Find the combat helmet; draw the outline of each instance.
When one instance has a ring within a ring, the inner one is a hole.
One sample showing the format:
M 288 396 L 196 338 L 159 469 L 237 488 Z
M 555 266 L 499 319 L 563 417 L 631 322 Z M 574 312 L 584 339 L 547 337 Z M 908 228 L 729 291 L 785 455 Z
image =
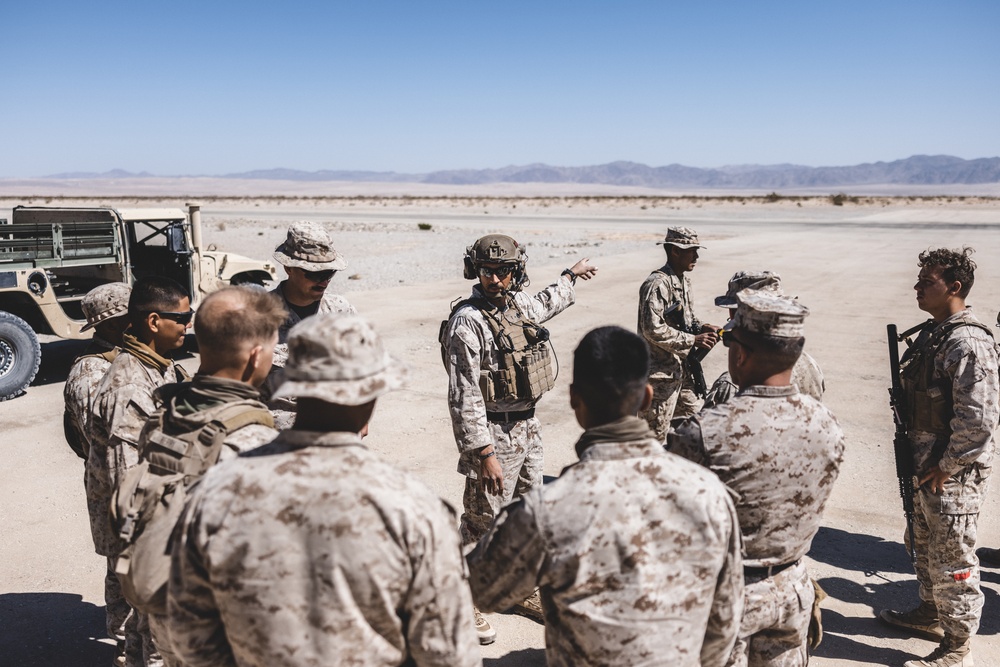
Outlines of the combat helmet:
M 480 238 L 471 246 L 467 247 L 464 259 L 464 267 L 463 274 L 466 279 L 472 280 L 478 278 L 478 266 L 482 264 L 514 264 L 513 279 L 511 287 L 511 291 L 519 289 L 527 284 L 527 276 L 525 272 L 525 265 L 528 258 L 527 254 L 522 246 L 510 236 L 499 234 L 490 234 Z

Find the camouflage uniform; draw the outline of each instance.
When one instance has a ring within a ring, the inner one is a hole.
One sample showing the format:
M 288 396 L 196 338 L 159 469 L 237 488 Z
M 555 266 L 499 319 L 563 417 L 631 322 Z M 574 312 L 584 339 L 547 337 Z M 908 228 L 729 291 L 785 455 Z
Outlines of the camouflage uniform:
M 526 400 L 486 402 L 480 387 L 481 372 L 499 369 L 499 351 L 494 337 L 479 308 L 473 305 L 464 305 L 457 309 L 448 322 L 444 338 L 446 364 L 449 375 L 448 399 L 454 434 L 460 452 L 458 472 L 466 477 L 461 525 L 463 544 L 474 543 L 484 535 L 501 507 L 542 483 L 543 459 L 539 420 L 535 417 L 504 422 L 488 420 L 487 413 L 507 413 L 534 410 L 534 401 Z M 511 297 L 527 318 L 541 324 L 576 302 L 573 282 L 566 276 L 560 276 L 558 281 L 533 296 L 518 291 Z M 487 493 L 478 479 L 480 467 L 477 451 L 492 444 L 504 474 L 504 493 L 498 496 Z M 472 291 L 471 299 L 486 300 L 485 294 L 477 284 Z
M 929 431 L 911 428 L 908 433 L 914 456 L 914 468 L 919 479 L 936 462 L 941 470 L 951 474 L 939 496 L 920 486 L 916 493 L 913 539 L 917 557 L 916 569 L 921 600 L 936 605 L 944 635 L 960 640 L 970 638 L 978 630 L 984 599 L 981 589 L 978 561 L 974 554 L 978 516 L 986 491 L 994 453 L 994 432 L 1000 419 L 997 346 L 988 333 L 974 326 L 959 326 L 938 346 L 930 362 L 933 381 L 949 388 L 951 393 L 949 436 L 939 436 Z M 936 326 L 943 327 L 958 322 L 979 322 L 970 310 L 962 310 Z M 913 348 L 919 347 L 933 330 L 920 335 Z
M 705 410 L 681 424 L 668 438 L 667 449 L 713 470 L 739 497 L 736 507 L 744 542 L 745 610 L 730 665 L 798 666 L 807 664 L 807 632 L 815 594 L 803 560 L 820 525 L 823 510 L 838 474 L 844 447 L 842 430 L 831 412 L 819 402 L 798 392 L 795 386 L 754 386 L 746 387 L 728 402 Z M 740 293 L 752 307 L 739 306 L 735 325 L 745 324 L 773 298 L 786 302 L 790 311 L 804 308 L 784 297 L 767 297 L 749 292 Z
M 115 349 L 114 345 L 104 340 L 95 334 L 87 348 L 75 361 L 68 374 L 64 388 L 64 434 L 73 451 L 86 461 L 90 449 L 89 438 L 89 428 L 90 416 L 93 411 L 93 400 L 97 387 L 111 365 L 105 354 Z
M 153 354 L 149 348 L 127 334 L 124 349 L 111 365 L 96 391 L 90 429 L 91 446 L 87 462 L 87 493 L 92 533 L 97 553 L 109 557 L 109 567 L 113 568 L 113 562 L 121 548 L 121 541 L 111 527 L 109 516 L 111 496 L 125 471 L 138 463 L 138 444 L 140 433 L 148 418 L 155 410 L 153 391 L 166 383 L 182 381 L 188 376 L 175 362 L 169 362 L 162 370 L 145 362 L 128 349 L 138 346 Z M 147 620 L 145 614 L 132 614 L 132 621 L 126 624 L 126 648 L 129 664 L 158 663 L 159 659 L 148 633 Z
M 328 234 L 323 226 L 317 223 L 299 222 L 289 228 L 286 240 L 276 248 L 273 256 L 283 267 L 296 267 L 307 271 L 342 270 L 348 267 L 346 259 L 336 251 Z M 283 379 L 283 369 L 288 356 L 287 338 L 291 328 L 302 320 L 294 305 L 286 299 L 283 287 L 286 281 L 282 281 L 272 292 L 281 299 L 289 315 L 278 331 L 279 338 L 274 352 L 273 367 L 261 389 L 262 399 L 270 405 L 278 430 L 289 429 L 294 421 L 295 405 L 293 400 L 273 401 L 272 397 Z M 325 291 L 314 314 L 327 313 L 358 314 L 356 309 L 342 296 Z
M 530 490 L 517 502 L 504 508 L 490 532 L 469 556 L 470 582 L 475 604 L 483 610 L 504 610 L 540 586 L 546 628 L 547 664 L 557 666 L 664 664 L 674 667 L 724 666 L 735 641 L 742 608 L 743 574 L 735 510 L 728 491 L 712 473 L 664 451 L 643 419 L 630 417 L 587 431 L 576 446 L 581 460 L 565 469 L 556 481 Z
M 468 621 L 473 611 L 452 510 L 419 481 L 375 457 L 356 433 L 288 430 L 270 443 L 210 469 L 192 493 L 174 547 L 168 605 L 173 647 L 187 666 L 241 665 L 472 666 L 481 664 L 474 628 Z M 286 383 L 277 392 L 339 405 L 362 405 L 401 385 L 406 373 L 386 352 L 377 336 L 360 317 L 323 315 L 304 321 L 290 333 Z
M 665 438 L 671 419 L 690 416 L 700 408 L 700 400 L 694 392 L 691 377 L 684 367 L 684 360 L 694 344 L 695 334 L 690 332 L 699 330 L 703 324 L 694 316 L 691 280 L 688 276 L 678 277 L 668 263 L 661 268 L 652 272 L 642 285 L 639 292 L 638 331 L 649 345 L 651 358 L 650 382 L 654 391 L 653 401 L 648 411 L 643 415 L 658 437 Z M 676 317 L 682 319 L 686 330 L 678 330 L 670 319 Z M 678 303 L 678 309 L 668 316 L 665 312 Z
M 167 413 L 165 420 L 170 423 L 170 432 L 175 433 L 195 431 L 212 422 L 220 413 L 223 408 L 229 408 L 236 404 L 266 410 L 266 406 L 258 400 L 259 392 L 248 384 L 234 380 L 196 375 L 190 383 L 172 384 L 161 387 L 155 391 L 156 402 L 163 405 Z M 261 424 L 250 424 L 226 434 L 219 457 L 219 462 L 234 459 L 240 452 L 245 452 L 272 441 L 277 436 L 277 430 Z M 148 618 L 151 634 L 166 667 L 178 667 L 182 664 L 173 651 L 167 616 L 151 613 Z M 144 450 L 151 434 L 159 428 L 159 420 L 151 419 L 146 424 L 140 436 L 140 450 Z
M 816 361 L 804 351 L 792 369 L 792 383 L 796 385 L 801 393 L 821 401 L 825 390 L 825 381 L 821 370 Z M 711 407 L 727 401 L 738 392 L 738 387 L 734 384 L 728 371 L 722 373 L 713 384 L 705 400 L 705 408 Z

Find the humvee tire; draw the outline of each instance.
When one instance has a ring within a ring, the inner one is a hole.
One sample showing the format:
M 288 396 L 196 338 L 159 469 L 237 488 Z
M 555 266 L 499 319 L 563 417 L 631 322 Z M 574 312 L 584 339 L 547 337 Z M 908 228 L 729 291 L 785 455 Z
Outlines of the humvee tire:
M 0 401 L 4 401 L 20 395 L 27 389 L 39 369 L 41 355 L 40 344 L 34 331 L 24 320 L 12 314 L 0 310 Z

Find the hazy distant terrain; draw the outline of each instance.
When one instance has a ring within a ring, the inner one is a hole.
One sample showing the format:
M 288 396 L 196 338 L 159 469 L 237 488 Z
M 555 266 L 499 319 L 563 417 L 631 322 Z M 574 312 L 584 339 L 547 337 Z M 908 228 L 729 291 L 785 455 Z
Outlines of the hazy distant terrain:
M 439 171 L 426 174 L 340 170 L 305 171 L 281 168 L 217 175 L 197 176 L 242 180 L 396 183 L 416 183 L 450 185 L 519 184 L 533 183 L 607 185 L 652 188 L 741 189 L 789 189 L 893 184 L 902 185 L 962 185 L 1000 183 L 1000 158 L 963 159 L 950 156 L 927 156 L 919 155 L 900 160 L 845 166 L 813 167 L 791 164 L 730 166 L 707 169 L 675 164 L 657 167 L 622 161 L 602 165 L 579 167 L 564 167 L 536 164 L 490 169 L 468 169 Z M 153 174 L 114 170 L 106 173 L 65 173 L 42 177 L 46 179 L 111 179 L 156 178 Z

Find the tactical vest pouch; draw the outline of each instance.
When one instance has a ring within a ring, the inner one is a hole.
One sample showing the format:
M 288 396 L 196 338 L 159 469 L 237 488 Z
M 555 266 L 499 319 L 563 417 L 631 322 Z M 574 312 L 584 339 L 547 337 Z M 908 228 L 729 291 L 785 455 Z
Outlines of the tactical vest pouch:
M 554 381 L 553 366 L 547 345 L 543 343 L 528 349 L 520 360 L 519 368 L 523 381 L 523 397 L 535 400 L 554 387 Z
M 911 429 L 948 437 L 951 433 L 950 422 L 953 416 L 950 392 L 943 391 L 939 386 L 929 386 L 925 391 L 917 390 L 912 391 L 912 403 L 910 412 L 908 413 Z
M 485 401 L 490 402 L 495 402 L 497 399 L 497 394 L 493 377 L 491 371 L 481 371 L 479 384 L 481 392 Z
M 112 498 L 110 512 L 112 525 L 125 544 L 116 562 L 116 571 L 125 597 L 136 610 L 149 614 L 166 614 L 166 593 L 175 528 L 183 508 L 188 488 L 218 460 L 227 434 L 245 426 L 259 424 L 272 427 L 273 421 L 269 412 L 263 408 L 236 404 L 220 411 L 215 420 L 193 431 L 172 436 L 163 432 L 163 411 L 152 418 L 158 421 L 158 427 L 148 433 L 140 464 L 128 470 Z

